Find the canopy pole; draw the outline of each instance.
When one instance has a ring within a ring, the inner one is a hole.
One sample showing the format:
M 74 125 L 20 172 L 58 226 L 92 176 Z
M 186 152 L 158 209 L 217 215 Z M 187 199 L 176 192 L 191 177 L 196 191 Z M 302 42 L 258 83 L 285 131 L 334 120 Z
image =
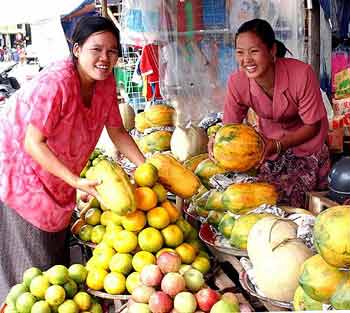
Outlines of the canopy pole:
M 107 8 L 108 8 L 107 4 L 107 0 L 101 0 L 101 4 L 102 8 L 101 9 L 101 13 L 103 17 L 108 17 Z

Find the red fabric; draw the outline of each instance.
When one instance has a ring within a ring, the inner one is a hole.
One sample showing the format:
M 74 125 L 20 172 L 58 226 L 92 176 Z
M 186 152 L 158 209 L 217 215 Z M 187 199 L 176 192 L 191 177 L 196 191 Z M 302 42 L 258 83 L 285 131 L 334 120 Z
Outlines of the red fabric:
M 143 48 L 140 63 L 140 70 L 142 75 L 146 77 L 147 81 L 147 94 L 146 96 L 147 100 L 152 100 L 153 96 L 152 88 L 149 88 L 151 83 L 155 83 L 155 98 L 157 99 L 161 98 L 159 86 L 159 59 L 158 46 L 153 44 L 149 44 L 151 45 L 147 45 Z
M 0 121 L 0 199 L 30 223 L 45 231 L 54 232 L 62 230 L 68 226 L 75 203 L 75 190 L 63 181 L 45 170 L 24 151 L 23 143 L 25 134 L 28 124 L 33 124 L 46 136 L 49 149 L 56 155 L 58 159 L 74 173 L 78 175 L 85 165 L 99 138 L 104 126 L 119 127 L 122 123 L 117 103 L 115 79 L 112 74 L 105 80 L 96 82 L 95 89 L 90 108 L 85 107 L 81 98 L 79 78 L 72 61 L 67 59 L 53 64 L 48 68 L 41 72 L 31 81 L 20 89 L 11 99 Z
M 300 145 L 292 148 L 293 153 L 298 156 L 307 156 L 320 150 L 326 140 L 328 131 L 328 123 L 327 116 L 320 91 L 319 83 L 310 65 L 294 59 L 280 58 L 276 60 L 275 69 L 275 82 L 273 100 L 269 98 L 258 84 L 254 80 L 250 80 L 243 71 L 239 71 L 232 74 L 229 79 L 225 102 L 224 113 L 224 123 L 237 122 L 242 122 L 246 115 L 249 106 L 255 111 L 258 117 L 259 129 L 265 137 L 272 139 L 280 139 L 284 136 L 287 136 L 306 124 L 313 124 L 321 120 L 321 127 L 319 132 L 315 137 Z
M 203 7 L 202 0 L 192 0 L 184 1 L 178 0 L 177 5 L 177 32 L 189 32 L 203 29 Z M 185 7 L 189 1 L 192 5 L 192 13 L 193 29 L 188 28 L 190 21 L 188 21 L 186 16 Z M 189 35 L 183 36 L 182 34 L 179 38 L 180 41 L 184 41 L 188 37 L 193 37 Z M 194 37 L 196 41 L 200 41 L 202 38 L 202 36 L 197 34 Z

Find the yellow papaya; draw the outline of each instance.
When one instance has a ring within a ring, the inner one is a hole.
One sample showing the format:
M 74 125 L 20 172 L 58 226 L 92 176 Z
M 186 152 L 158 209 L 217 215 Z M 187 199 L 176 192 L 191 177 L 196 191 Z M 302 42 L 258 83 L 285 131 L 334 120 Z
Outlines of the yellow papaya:
M 96 189 L 100 196 L 104 206 L 108 209 L 120 215 L 125 215 L 128 213 L 133 212 L 136 208 L 136 202 L 133 188 L 129 180 L 127 175 L 120 166 L 106 159 L 102 159 L 92 166 L 86 173 L 86 178 L 93 180 L 100 180 L 101 184 L 97 185 Z
M 201 184 L 197 176 L 192 172 L 181 164 L 181 163 L 171 156 L 166 154 L 157 153 L 150 157 L 147 161 L 155 166 L 158 170 L 159 180 L 162 185 L 168 190 L 180 197 L 185 199 L 193 196 L 197 191 L 201 185 Z

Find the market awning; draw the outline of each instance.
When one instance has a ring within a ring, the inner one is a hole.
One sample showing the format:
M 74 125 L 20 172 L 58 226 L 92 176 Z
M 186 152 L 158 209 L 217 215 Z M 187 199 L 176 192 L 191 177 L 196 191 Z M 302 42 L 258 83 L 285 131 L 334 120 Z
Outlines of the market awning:
M 15 1 L 6 1 L 6 4 L 3 5 L 0 11 L 0 25 L 4 25 L 26 23 L 31 23 L 52 17 L 63 15 L 68 13 L 72 11 L 80 5 L 84 1 L 80 0 L 60 0 L 56 1 L 38 0 L 17 0 Z

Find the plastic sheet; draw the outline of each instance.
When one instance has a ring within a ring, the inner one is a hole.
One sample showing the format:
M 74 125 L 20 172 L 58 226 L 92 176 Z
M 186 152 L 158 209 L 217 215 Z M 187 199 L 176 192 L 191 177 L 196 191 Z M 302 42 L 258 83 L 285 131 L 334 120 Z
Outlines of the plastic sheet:
M 272 0 L 266 1 L 250 0 L 178 0 L 174 1 L 162 0 L 124 0 L 122 8 L 121 27 L 122 43 L 143 46 L 151 44 L 158 46 L 158 52 L 153 56 L 158 59 L 160 92 L 163 98 L 173 105 L 177 111 L 178 115 L 177 123 L 181 126 L 186 126 L 191 120 L 193 125 L 198 125 L 203 118 L 211 114 L 223 111 L 227 80 L 231 72 L 235 71 L 237 67 L 235 60 L 234 33 L 243 22 L 253 18 L 263 18 L 268 20 L 275 30 L 277 38 L 283 41 L 296 58 L 304 59 L 304 1 L 286 0 Z

